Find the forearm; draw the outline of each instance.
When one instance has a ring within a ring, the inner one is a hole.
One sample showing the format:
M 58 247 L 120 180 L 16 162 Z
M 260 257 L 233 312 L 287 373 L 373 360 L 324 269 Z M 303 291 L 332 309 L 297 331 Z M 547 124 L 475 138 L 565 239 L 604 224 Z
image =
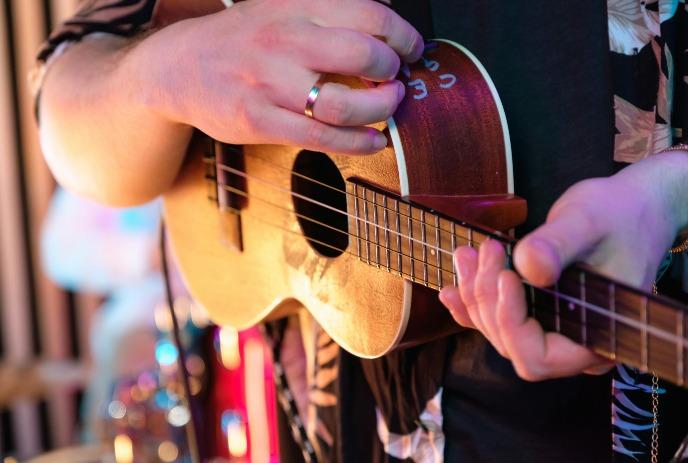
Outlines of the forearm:
M 672 242 L 676 235 L 684 233 L 688 228 L 688 152 L 680 151 L 668 151 L 645 159 L 622 170 L 617 176 L 626 180 L 629 185 L 638 185 L 643 188 L 655 199 L 649 203 L 648 216 L 654 217 L 654 223 L 646 223 L 650 227 L 656 227 L 658 221 L 666 221 L 666 229 L 669 234 L 668 239 Z
M 147 63 L 129 57 L 136 48 L 133 40 L 112 36 L 95 38 L 88 37 L 73 46 L 51 66 L 43 85 L 40 104 L 40 133 L 44 154 L 57 180 L 71 190 L 107 204 L 121 206 L 141 203 L 151 199 L 166 190 L 172 182 L 183 159 L 192 131 L 190 126 L 174 122 L 152 109 L 149 104 L 152 87 L 151 70 L 146 68 Z

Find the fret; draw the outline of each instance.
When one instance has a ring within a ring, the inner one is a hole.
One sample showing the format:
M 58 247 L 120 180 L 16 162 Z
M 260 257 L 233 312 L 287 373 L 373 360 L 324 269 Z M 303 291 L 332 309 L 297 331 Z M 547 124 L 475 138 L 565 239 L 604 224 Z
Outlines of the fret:
M 581 319 L 581 339 L 584 346 L 588 345 L 587 315 L 586 299 L 585 278 L 585 272 L 581 270 L 579 272 L 579 283 L 580 295 L 581 305 L 580 303 L 581 313 L 580 317 Z
M 369 264 L 371 263 L 370 254 L 370 229 L 369 224 L 370 224 L 368 211 L 367 190 L 365 187 L 362 187 L 363 199 L 364 226 L 365 239 L 366 257 L 367 263 Z
M 414 245 L 413 238 L 413 228 L 412 213 L 412 209 L 413 208 L 409 207 L 409 213 L 407 218 L 408 226 L 408 237 L 409 247 L 410 273 L 411 281 L 415 281 L 416 277 L 415 272 Z
M 586 305 L 585 312 L 586 346 L 600 353 L 604 353 L 611 356 L 610 347 L 612 343 L 611 338 L 610 323 L 610 319 L 607 313 L 608 306 L 610 305 L 609 290 L 609 281 L 605 278 L 593 273 L 586 272 L 581 282 L 581 297 Z
M 608 286 L 609 304 L 609 308 L 612 315 L 609 320 L 610 328 L 610 353 L 613 360 L 615 360 L 617 356 L 617 337 L 616 333 L 617 329 L 616 313 L 615 284 L 610 282 Z
M 451 222 L 451 245 L 452 253 L 456 248 L 456 232 L 455 223 Z M 458 279 L 457 270 L 454 263 L 452 254 L 452 265 L 453 285 L 458 287 Z
M 437 270 L 437 275 L 438 287 L 441 288 L 443 287 L 443 279 L 442 270 L 443 272 L 442 263 L 442 257 L 443 251 L 441 247 L 441 243 L 440 222 L 438 215 L 434 215 L 435 219 L 435 226 L 436 232 L 435 237 Z
M 375 263 L 378 268 L 380 267 L 380 251 L 379 230 L 379 226 L 377 208 L 377 200 L 376 202 L 377 193 L 373 191 L 372 199 L 373 217 L 373 225 L 375 245 Z
M 638 342 L 639 334 L 639 329 L 624 322 L 617 322 L 616 327 L 616 360 L 640 366 L 642 353 L 640 343 Z M 621 286 L 616 286 L 614 295 L 615 305 L 615 312 L 618 316 L 641 323 L 640 304 L 640 296 L 636 293 Z
M 467 232 L 467 236 L 468 246 L 474 248 L 472 247 L 477 247 L 473 235 L 474 235 L 473 230 L 472 228 L 468 227 Z
M 581 325 L 582 311 L 580 305 L 580 294 L 579 275 L 575 268 L 569 267 L 563 271 L 559 283 L 559 289 L 560 297 L 563 303 L 560 313 L 560 333 L 568 337 L 578 343 L 582 344 L 582 329 Z
M 390 235 L 389 222 L 387 200 L 387 196 L 382 194 L 383 202 L 382 200 L 383 214 L 384 236 L 384 245 L 386 256 L 386 267 L 387 271 L 391 271 L 390 262 L 391 258 L 390 241 Z
M 555 304 L 554 293 L 551 288 L 540 288 L 526 283 L 526 296 L 528 311 L 531 316 L 536 319 L 545 331 L 549 332 L 555 330 L 555 321 L 553 308 Z
M 358 186 L 354 182 L 353 186 L 354 192 L 354 219 L 356 224 L 357 248 L 358 257 L 363 260 L 362 256 L 361 235 L 361 231 L 360 210 L 359 205 Z
M 399 200 L 394 200 L 394 208 L 396 216 L 395 218 L 396 228 L 397 259 L 399 275 L 402 276 L 403 274 L 402 249 L 401 224 L 399 204 Z
M 649 296 L 645 298 L 647 302 L 644 311 L 646 315 L 640 317 L 646 321 L 641 332 L 646 339 L 646 349 L 641 349 L 648 352 L 643 356 L 647 359 L 641 361 L 641 365 L 656 374 L 678 384 L 683 380 L 683 376 L 677 373 L 683 352 L 677 351 L 675 340 L 659 334 L 662 333 L 674 337 L 679 329 L 676 325 L 677 318 L 675 309 L 665 305 L 658 299 Z
M 643 296 L 640 302 L 640 319 L 642 326 L 640 331 L 641 337 L 641 369 L 644 371 L 648 371 L 648 358 L 649 354 L 648 347 L 648 335 L 647 331 L 648 321 L 648 298 L 645 296 Z
M 685 315 L 683 310 L 679 310 L 675 313 L 677 314 L 676 329 L 677 340 L 676 347 L 677 361 L 676 363 L 678 383 L 681 386 L 683 386 L 685 382 L 684 377 L 684 354 L 685 350 L 683 344 L 684 335 L 685 335 L 684 331 Z
M 428 273 L 429 269 L 428 264 L 427 236 L 426 228 L 425 211 L 421 209 L 420 214 L 421 240 L 422 244 L 422 253 L 423 275 L 423 282 L 427 287 L 428 283 Z

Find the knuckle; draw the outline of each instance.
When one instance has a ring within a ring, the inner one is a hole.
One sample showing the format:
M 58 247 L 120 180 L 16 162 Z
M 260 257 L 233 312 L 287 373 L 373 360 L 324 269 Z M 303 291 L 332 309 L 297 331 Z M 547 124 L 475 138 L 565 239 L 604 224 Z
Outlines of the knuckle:
M 360 40 L 355 40 L 351 45 L 349 49 L 351 56 L 351 61 L 354 63 L 365 73 L 375 68 L 375 67 L 378 62 L 376 50 L 377 48 L 371 40 L 364 39 Z
M 354 153 L 362 153 L 369 152 L 373 151 L 373 137 L 370 133 L 365 135 L 352 135 L 347 138 L 346 146 L 348 151 Z
M 312 123 L 309 127 L 306 136 L 307 143 L 312 146 L 323 147 L 327 147 L 331 145 L 333 141 L 332 131 L 326 126 L 322 124 L 316 123 Z
M 333 124 L 338 125 L 344 125 L 349 123 L 352 121 L 354 113 L 353 106 L 344 98 L 338 97 L 333 99 L 326 109 L 325 114 L 326 119 Z
M 250 104 L 250 102 L 245 99 L 241 99 L 237 104 L 235 111 L 235 116 L 240 126 L 245 128 L 249 132 L 257 133 L 261 131 L 263 118 L 261 117 L 261 113 L 254 104 Z
M 371 30 L 378 35 L 386 35 L 391 30 L 393 21 L 393 12 L 388 8 L 377 3 L 371 3 L 367 16 Z

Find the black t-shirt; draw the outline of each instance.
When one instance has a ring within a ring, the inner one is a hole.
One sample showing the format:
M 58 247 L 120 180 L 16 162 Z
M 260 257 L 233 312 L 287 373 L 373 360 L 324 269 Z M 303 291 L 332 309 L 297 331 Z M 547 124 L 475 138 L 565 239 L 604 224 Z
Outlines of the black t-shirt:
M 493 79 L 504 106 L 511 138 L 516 194 L 528 200 L 528 219 L 517 231 L 521 236 L 543 222 L 551 205 L 568 187 L 585 178 L 611 175 L 624 166 L 613 161 L 614 133 L 613 87 L 607 24 L 607 2 L 600 0 L 564 5 L 547 2 L 479 2 L 464 0 L 431 0 L 430 16 L 421 3 L 394 3 L 421 31 L 462 44 L 478 57 Z M 517 378 L 510 361 L 501 357 L 480 333 L 469 329 L 448 340 L 394 354 L 378 361 L 362 361 L 377 403 L 395 433 L 406 434 L 417 426 L 405 417 L 418 415 L 435 387 L 442 387 L 442 402 L 445 462 L 559 462 L 612 462 L 612 373 L 599 377 L 584 375 L 570 378 L 531 383 Z M 684 392 L 674 388 L 660 400 L 662 460 L 667 462 L 686 430 L 675 409 L 686 404 Z M 441 355 L 446 359 L 443 377 L 434 385 L 423 365 Z M 644 440 L 650 433 L 637 431 L 633 434 Z M 623 441 L 629 447 L 648 443 Z M 648 454 L 638 455 L 636 461 L 644 461 Z M 403 400 L 407 390 L 413 399 Z M 614 461 L 626 461 L 618 453 Z
M 516 193 L 527 199 L 529 210 L 527 222 L 520 231 L 529 230 L 542 223 L 550 206 L 569 186 L 585 178 L 611 175 L 618 168 L 612 160 L 614 128 L 606 10 L 605 1 L 578 2 L 567 14 L 549 2 L 475 2 L 458 0 L 432 0 L 435 35 L 461 43 L 474 53 L 483 64 L 494 81 L 504 107 L 511 135 Z M 610 377 L 583 376 L 530 384 L 517 378 L 509 361 L 503 358 L 475 331 L 455 336 L 444 382 L 444 428 L 447 437 L 445 451 L 446 461 L 497 462 L 609 462 L 611 458 Z

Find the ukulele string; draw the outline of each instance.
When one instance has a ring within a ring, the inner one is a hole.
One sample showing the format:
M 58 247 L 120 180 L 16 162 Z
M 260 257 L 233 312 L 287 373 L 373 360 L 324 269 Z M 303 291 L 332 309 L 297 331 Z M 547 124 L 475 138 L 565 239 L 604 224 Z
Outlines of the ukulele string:
M 361 197 L 354 194 L 318 180 L 296 172 L 289 168 L 272 161 L 267 160 L 254 154 L 245 154 L 243 155 L 261 162 L 271 167 L 279 169 L 297 177 L 312 183 L 326 188 L 332 191 L 364 202 L 383 211 L 397 214 L 407 220 L 410 220 L 435 230 L 440 229 L 441 231 L 450 232 L 434 225 L 426 223 L 419 219 L 410 215 L 406 214 L 399 210 L 392 209 L 369 199 L 366 197 Z M 475 230 L 493 238 L 505 244 L 510 243 L 511 239 L 502 235 L 497 231 L 493 231 L 481 230 L 480 227 L 472 226 Z M 235 174 L 242 171 L 238 171 L 234 168 L 225 164 L 217 164 L 214 159 L 209 160 L 207 158 L 204 162 L 215 164 L 221 169 L 230 173 Z M 399 201 L 395 198 L 392 199 L 410 207 L 411 205 L 403 201 Z M 456 221 L 457 224 L 463 224 L 463 221 Z M 373 190 L 373 194 L 377 194 Z M 469 224 L 464 225 L 469 226 Z
M 416 243 L 427 248 L 452 256 L 453 252 L 449 251 L 408 235 L 404 235 L 401 231 L 397 231 L 387 227 L 372 222 L 366 219 L 347 212 L 330 205 L 304 195 L 294 192 L 287 188 L 275 184 L 269 181 L 246 173 L 240 170 L 227 166 L 221 166 L 222 169 L 236 175 L 262 183 L 276 190 L 302 200 L 312 203 L 312 204 L 353 219 L 360 223 L 374 227 L 382 231 L 389 232 L 402 238 Z M 226 189 L 231 188 L 233 193 L 241 194 L 239 190 L 223 183 L 217 183 L 221 188 Z M 469 245 L 476 246 L 480 245 L 476 240 L 467 240 Z M 242 192 L 246 198 L 253 198 L 260 199 L 260 197 Z M 279 207 L 277 204 L 271 204 L 274 206 Z M 349 236 L 356 236 L 349 233 Z M 429 223 L 425 226 L 431 226 Z M 446 230 L 441 230 L 448 233 Z
M 535 287 L 519 275 L 520 281 L 527 287 L 531 287 L 573 304 L 604 316 L 617 322 L 647 333 L 672 343 L 682 345 L 688 349 L 688 340 L 660 328 L 645 324 L 616 312 L 611 311 L 597 305 L 549 288 Z M 305 237 L 306 240 L 349 255 L 400 276 L 436 289 L 441 289 L 440 286 L 399 269 L 388 268 L 380 263 L 372 263 L 369 255 L 366 257 L 310 237 Z M 338 232 L 359 240 L 368 245 L 379 247 L 386 252 L 390 252 L 433 269 L 432 272 L 440 271 L 449 273 L 453 277 L 456 271 L 442 268 L 434 264 L 416 258 L 397 250 L 386 248 L 381 244 L 371 241 L 359 236 L 335 229 Z M 262 218 L 233 208 L 227 207 L 230 211 L 244 215 L 291 234 L 303 237 L 302 233 L 271 222 Z M 245 197 L 260 200 L 268 205 L 292 213 L 296 213 L 290 209 L 280 206 L 267 200 L 234 188 L 224 185 L 220 186 L 230 189 L 235 193 Z M 319 222 L 306 216 L 300 216 L 306 220 Z M 401 233 L 401 237 L 410 238 Z M 479 247 L 479 242 L 473 245 Z

